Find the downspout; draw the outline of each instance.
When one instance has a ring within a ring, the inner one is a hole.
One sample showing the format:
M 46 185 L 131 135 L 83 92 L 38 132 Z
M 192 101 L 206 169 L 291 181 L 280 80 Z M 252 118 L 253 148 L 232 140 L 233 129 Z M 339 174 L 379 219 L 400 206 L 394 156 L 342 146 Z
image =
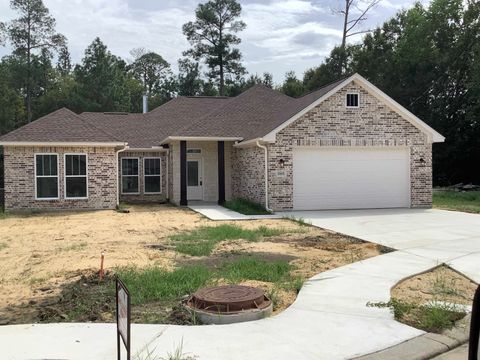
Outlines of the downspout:
M 117 186 L 116 203 L 116 207 L 118 208 L 120 204 L 120 199 L 119 201 L 120 193 L 120 183 L 121 175 L 119 172 L 119 153 L 126 151 L 128 148 L 128 146 L 126 142 L 124 146 L 124 147 L 116 152 L 116 166 L 117 182 Z
M 268 193 L 269 188 L 268 183 L 268 148 L 265 146 L 260 144 L 259 140 L 257 140 L 256 143 L 257 147 L 258 147 L 264 150 L 265 156 L 265 207 L 267 211 L 273 212 L 274 211 L 269 208 Z
M 166 186 L 166 200 L 170 201 L 169 200 L 169 176 L 170 172 L 169 167 L 169 161 L 170 149 L 166 149 Z

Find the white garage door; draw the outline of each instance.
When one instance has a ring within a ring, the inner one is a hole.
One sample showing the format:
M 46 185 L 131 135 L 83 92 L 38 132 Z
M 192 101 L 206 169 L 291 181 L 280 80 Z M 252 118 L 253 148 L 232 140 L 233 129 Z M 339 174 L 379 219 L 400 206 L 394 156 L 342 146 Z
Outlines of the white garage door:
M 406 148 L 348 148 L 344 149 L 334 148 L 295 148 L 293 154 L 293 207 L 297 210 L 383 208 L 398 207 L 409 207 L 410 203 L 409 154 Z

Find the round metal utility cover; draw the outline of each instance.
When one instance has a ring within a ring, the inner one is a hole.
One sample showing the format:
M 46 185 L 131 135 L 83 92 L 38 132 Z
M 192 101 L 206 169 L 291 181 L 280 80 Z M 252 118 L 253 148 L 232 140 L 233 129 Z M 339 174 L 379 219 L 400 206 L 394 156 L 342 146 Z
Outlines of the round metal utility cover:
M 191 299 L 191 303 L 198 309 L 202 309 L 214 311 L 228 312 L 262 308 L 269 305 L 269 301 L 266 302 L 264 291 L 260 289 L 241 285 L 226 285 L 224 286 L 211 287 L 201 289 L 194 293 Z

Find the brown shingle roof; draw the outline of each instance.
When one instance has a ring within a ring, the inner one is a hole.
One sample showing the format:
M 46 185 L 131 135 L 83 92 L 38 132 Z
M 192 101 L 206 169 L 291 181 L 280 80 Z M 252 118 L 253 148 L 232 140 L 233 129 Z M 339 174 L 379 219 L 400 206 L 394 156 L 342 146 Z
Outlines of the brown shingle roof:
M 340 80 L 307 95 L 296 99 L 261 85 L 256 85 L 234 98 L 218 97 L 178 97 L 146 114 L 110 113 L 98 113 L 86 112 L 78 115 L 67 109 L 60 109 L 10 133 L 0 137 L 0 141 L 61 142 L 127 142 L 131 148 L 146 148 L 158 145 L 169 136 L 202 137 L 235 137 L 247 140 L 264 136 L 344 81 Z
M 74 142 L 81 143 L 85 142 L 100 143 L 119 143 L 123 141 L 108 133 L 90 124 L 73 112 L 65 108 L 61 108 L 30 123 L 22 127 L 0 137 L 0 141 L 5 142 Z

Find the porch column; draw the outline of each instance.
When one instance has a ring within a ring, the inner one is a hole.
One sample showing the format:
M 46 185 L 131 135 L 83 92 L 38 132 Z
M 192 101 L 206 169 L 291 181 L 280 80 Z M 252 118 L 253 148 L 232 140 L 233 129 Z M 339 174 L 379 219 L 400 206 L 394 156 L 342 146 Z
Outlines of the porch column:
M 218 202 L 221 206 L 225 201 L 225 153 L 224 148 L 225 146 L 224 141 L 218 141 Z
M 187 196 L 187 152 L 186 150 L 187 146 L 186 141 L 180 141 L 180 206 L 186 206 L 188 205 Z

